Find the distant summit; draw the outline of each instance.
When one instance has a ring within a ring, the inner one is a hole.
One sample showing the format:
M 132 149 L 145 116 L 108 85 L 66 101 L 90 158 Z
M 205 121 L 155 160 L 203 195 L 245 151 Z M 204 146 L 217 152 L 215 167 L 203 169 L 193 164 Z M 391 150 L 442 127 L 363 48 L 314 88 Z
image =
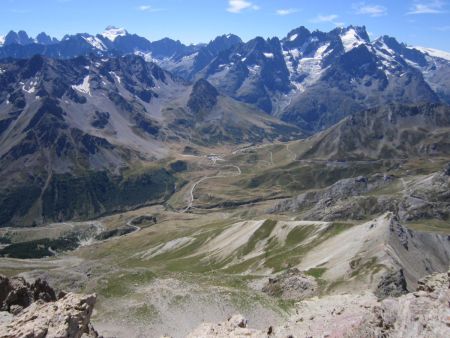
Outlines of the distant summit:
M 20 32 L 11 31 L 7 34 L 5 38 L 4 45 L 11 45 L 15 44 L 22 45 L 27 45 L 32 43 L 35 41 L 31 38 L 30 38 L 26 32 L 21 30 Z
M 101 35 L 109 40 L 113 42 L 120 36 L 124 36 L 128 35 L 128 32 L 123 28 L 118 28 L 114 26 L 107 26 L 105 30 Z
M 35 38 L 36 43 L 44 45 L 48 45 L 56 43 L 58 43 L 58 40 L 55 38 L 53 38 L 48 35 L 44 32 L 41 32 L 41 33 L 37 35 L 36 40 Z
M 51 37 L 44 32 L 37 35 L 35 39 L 29 36 L 25 31 L 22 30 L 18 32 L 11 31 L 5 36 L 0 36 L 0 46 L 8 46 L 13 45 L 26 46 L 32 44 L 48 45 L 60 42 L 55 38 Z

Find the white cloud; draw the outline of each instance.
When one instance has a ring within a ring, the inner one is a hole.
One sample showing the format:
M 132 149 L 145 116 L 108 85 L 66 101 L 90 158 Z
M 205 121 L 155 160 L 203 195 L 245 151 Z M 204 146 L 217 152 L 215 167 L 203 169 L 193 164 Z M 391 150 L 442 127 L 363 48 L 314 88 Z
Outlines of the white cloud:
M 353 10 L 354 8 L 356 14 L 364 15 L 368 15 L 372 17 L 376 17 L 383 16 L 387 14 L 387 8 L 383 6 L 379 5 L 365 4 L 367 3 L 361 2 L 363 3 L 354 4 L 353 6 Z
M 345 25 L 345 23 L 337 21 L 339 18 L 340 17 L 336 14 L 332 14 L 328 15 L 319 15 L 316 17 L 310 20 L 310 22 L 315 23 L 331 23 L 335 25 L 336 26 L 341 27 Z
M 141 5 L 136 8 L 140 11 L 147 12 L 155 12 L 162 11 L 162 9 L 155 8 L 149 5 Z
M 445 3 L 441 0 L 431 0 L 429 1 L 419 1 L 421 2 L 415 1 L 415 2 L 411 7 L 409 12 L 407 12 L 407 15 L 429 14 L 438 14 L 445 13 L 444 9 Z
M 228 3 L 229 3 L 229 7 L 227 9 L 228 12 L 233 13 L 239 13 L 243 11 L 249 9 L 254 10 L 258 10 L 261 8 L 260 7 L 247 0 L 229 0 Z
M 276 10 L 276 14 L 282 16 L 284 16 L 296 13 L 300 10 L 299 9 L 291 8 L 287 9 L 280 9 Z

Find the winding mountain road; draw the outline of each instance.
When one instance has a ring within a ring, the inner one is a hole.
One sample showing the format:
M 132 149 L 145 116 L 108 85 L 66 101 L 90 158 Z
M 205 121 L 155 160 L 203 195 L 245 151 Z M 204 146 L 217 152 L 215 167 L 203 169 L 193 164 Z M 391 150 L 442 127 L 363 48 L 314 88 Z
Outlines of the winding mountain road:
M 185 213 L 192 209 L 194 200 L 195 200 L 194 193 L 195 189 L 197 188 L 199 184 L 209 179 L 222 178 L 241 176 L 242 172 L 239 166 L 233 165 L 226 165 L 221 167 L 220 168 L 220 169 L 229 168 L 234 168 L 238 171 L 237 172 L 236 174 L 226 175 L 220 174 L 220 170 L 218 175 L 211 176 L 207 176 L 203 177 L 199 180 L 194 183 L 189 193 L 189 201 L 187 207 L 181 213 Z

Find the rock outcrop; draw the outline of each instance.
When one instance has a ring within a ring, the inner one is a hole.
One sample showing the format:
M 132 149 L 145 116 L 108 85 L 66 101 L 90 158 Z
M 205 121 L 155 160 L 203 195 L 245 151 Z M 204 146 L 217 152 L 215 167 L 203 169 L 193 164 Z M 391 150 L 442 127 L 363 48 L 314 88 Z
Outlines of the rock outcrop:
M 285 300 L 290 300 L 299 301 L 311 297 L 317 293 L 318 289 L 318 285 L 314 278 L 308 276 L 296 268 L 286 270 L 286 272 L 274 278 L 270 278 L 267 284 L 261 290 L 271 296 L 279 297 Z
M 32 284 L 27 283 L 25 279 L 21 277 L 16 277 L 8 278 L 0 275 L 0 311 L 7 311 L 13 314 L 18 314 L 25 308 L 29 306 L 34 302 L 40 300 L 44 302 L 49 302 L 56 301 L 56 295 L 54 290 L 49 286 L 47 282 L 38 279 Z
M 19 337 L 36 338 L 50 337 L 71 338 L 89 337 L 91 338 L 98 337 L 98 333 L 93 328 L 90 321 L 96 299 L 96 295 L 87 295 L 87 296 L 68 293 L 62 298 L 55 302 L 46 303 L 40 299 L 24 310 L 8 324 L 0 327 L 0 338 L 15 338 Z
M 390 298 L 383 301 L 378 305 L 374 307 L 371 315 L 353 332 L 348 336 L 381 337 L 393 337 L 397 338 L 406 337 L 423 337 L 444 338 L 450 336 L 450 271 L 446 274 L 434 274 L 425 278 L 420 281 L 416 292 L 411 293 L 398 298 Z
M 97 332 L 92 327 L 90 320 L 96 300 L 96 295 L 82 295 L 60 292 L 57 299 L 54 289 L 44 281 L 40 279 L 30 284 L 22 277 L 16 277 L 8 278 L 0 275 L 0 338 L 16 338 L 20 337 L 35 338 L 55 337 L 62 338 L 90 338 L 99 337 Z
M 408 292 L 407 287 L 407 282 L 405 278 L 403 270 L 401 269 L 395 271 L 391 271 L 382 276 L 375 292 L 376 296 L 382 299 L 389 297 L 397 297 L 407 293 Z

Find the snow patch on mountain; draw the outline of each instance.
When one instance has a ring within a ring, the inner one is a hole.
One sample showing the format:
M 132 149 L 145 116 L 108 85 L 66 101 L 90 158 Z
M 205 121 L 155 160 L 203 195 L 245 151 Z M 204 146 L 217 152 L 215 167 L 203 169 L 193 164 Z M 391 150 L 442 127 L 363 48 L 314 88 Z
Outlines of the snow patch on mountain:
M 117 28 L 113 26 L 110 26 L 106 28 L 106 29 L 101 35 L 111 41 L 114 42 L 116 38 L 117 38 L 120 36 L 125 36 L 128 34 L 126 30 L 123 28 Z
M 273 59 L 274 58 L 274 54 L 272 53 L 263 53 L 263 55 L 267 58 Z
M 413 47 L 409 47 L 407 48 L 414 49 L 419 50 L 419 51 L 432 57 L 440 58 L 445 60 L 450 61 L 450 53 L 445 51 L 438 50 L 436 49 L 417 46 Z
M 139 56 L 143 58 L 147 62 L 154 62 L 154 59 L 152 55 L 152 52 L 148 52 L 137 51 L 136 50 L 134 54 Z
M 191 61 L 193 62 L 198 55 L 198 52 L 195 52 L 195 53 L 182 57 L 181 62 Z
M 115 79 L 120 85 L 121 83 L 121 79 L 115 72 L 111 71 L 110 73 Z
M 300 92 L 304 91 L 309 86 L 319 80 L 325 69 L 323 68 L 322 61 L 326 57 L 333 51 L 329 50 L 330 44 L 329 42 L 321 45 L 315 50 L 314 54 L 310 53 L 306 55 L 304 53 L 304 46 L 300 49 L 296 48 L 288 51 L 283 52 L 288 70 L 289 70 L 292 83 Z
M 0 36 L 0 46 L 3 46 L 5 41 L 5 36 L 1 35 Z
M 316 52 L 314 57 L 315 59 L 319 59 L 321 60 L 327 56 L 331 51 L 326 53 L 326 52 L 330 45 L 330 43 L 327 43 L 318 48 Z
M 87 42 L 95 48 L 100 50 L 105 51 L 107 48 L 103 43 L 101 40 L 96 37 L 90 36 L 86 37 L 83 37 L 85 40 Z
M 355 30 L 356 29 L 350 28 L 342 35 L 340 37 L 346 53 L 357 47 L 363 44 L 364 44 L 364 40 L 359 37 Z
M 397 53 L 389 47 L 386 44 L 382 39 L 377 39 L 368 49 L 378 57 L 379 63 L 378 69 L 384 72 L 387 77 L 394 75 L 396 73 L 396 69 L 400 66 L 396 58 Z
M 254 66 L 249 66 L 247 67 L 249 71 L 249 76 L 251 77 L 255 77 L 255 78 L 259 76 L 261 72 L 261 66 L 259 65 L 252 65 Z
M 298 34 L 292 34 L 294 35 L 290 36 L 289 41 L 291 41 L 292 42 L 296 40 L 298 36 Z
M 24 83 L 22 86 L 22 90 L 30 94 L 32 94 L 36 92 L 36 89 L 37 81 L 31 81 L 28 85 L 28 89 L 27 87 Z
M 393 50 L 386 45 L 384 41 L 380 39 L 375 42 L 371 48 L 372 52 L 374 52 L 378 57 L 393 63 L 396 54 Z
M 91 96 L 90 83 L 90 78 L 88 74 L 83 80 L 83 82 L 79 85 L 72 85 L 72 87 L 73 89 L 85 94 L 87 94 Z
M 301 85 L 295 84 L 299 90 L 304 90 L 308 86 L 314 83 L 319 79 L 322 74 L 324 70 L 322 66 L 322 62 L 324 55 L 325 50 L 328 48 L 329 44 L 326 44 L 318 49 L 315 54 L 313 58 L 303 58 L 300 62 L 298 71 L 304 76 L 304 80 L 302 81 Z

